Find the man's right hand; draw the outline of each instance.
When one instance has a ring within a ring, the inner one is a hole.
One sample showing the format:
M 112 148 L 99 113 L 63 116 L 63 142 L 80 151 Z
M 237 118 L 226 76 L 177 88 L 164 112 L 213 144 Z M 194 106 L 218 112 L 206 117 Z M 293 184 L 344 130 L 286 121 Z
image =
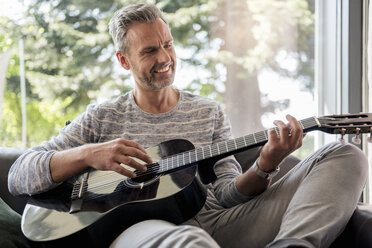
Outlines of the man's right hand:
M 137 162 L 132 158 L 137 158 L 148 164 L 152 163 L 152 159 L 146 152 L 142 146 L 135 142 L 123 139 L 117 139 L 105 143 L 89 144 L 63 151 L 58 152 L 53 155 L 50 164 L 51 173 L 52 177 L 55 182 L 61 182 L 73 176 L 89 166 L 99 170 L 111 170 L 128 177 L 132 178 L 136 176 L 136 174 L 120 165 L 124 164 L 135 169 L 143 172 L 147 170 L 146 166 Z
M 142 146 L 135 142 L 123 139 L 118 139 L 104 143 L 94 144 L 90 144 L 86 145 L 85 150 L 87 154 L 86 159 L 86 164 L 90 166 L 99 170 L 111 170 L 128 177 L 134 178 L 136 174 L 120 165 L 121 163 L 143 172 L 146 171 L 147 167 L 139 163 L 132 158 L 131 157 L 137 158 L 149 164 L 152 163 L 151 157 L 148 155 Z

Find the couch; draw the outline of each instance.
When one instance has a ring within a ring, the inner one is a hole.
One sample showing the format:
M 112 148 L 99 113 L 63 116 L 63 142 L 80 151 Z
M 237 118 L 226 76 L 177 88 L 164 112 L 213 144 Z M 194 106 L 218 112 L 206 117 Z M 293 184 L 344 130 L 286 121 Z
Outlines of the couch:
M 19 148 L 0 148 L 0 247 L 37 247 L 38 245 L 27 240 L 23 235 L 21 231 L 21 217 L 24 207 L 27 202 L 27 199 L 12 196 L 8 191 L 7 182 L 7 176 L 11 165 L 25 149 Z M 340 247 L 372 247 L 372 205 L 359 203 L 355 211 L 342 234 L 338 237 L 332 245 L 333 248 Z M 242 164 L 243 170 L 248 168 L 252 164 L 259 152 L 259 148 L 256 148 L 249 151 L 249 153 L 243 152 L 235 155 L 239 162 Z M 292 168 L 299 160 L 293 156 L 289 156 L 282 162 L 281 171 L 273 180 L 275 181 Z

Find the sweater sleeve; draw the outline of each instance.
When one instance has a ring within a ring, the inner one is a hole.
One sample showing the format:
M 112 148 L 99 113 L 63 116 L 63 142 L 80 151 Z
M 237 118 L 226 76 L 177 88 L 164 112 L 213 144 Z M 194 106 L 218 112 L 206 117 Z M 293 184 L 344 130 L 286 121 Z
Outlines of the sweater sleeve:
M 218 161 L 214 166 L 214 171 L 217 177 L 217 178 L 213 184 L 214 193 L 217 199 L 223 207 L 231 207 L 236 205 L 247 201 L 253 197 L 244 195 L 237 190 L 236 185 L 236 181 L 238 177 L 242 174 L 242 170 L 240 165 L 237 161 L 234 156 L 230 156 L 225 158 Z M 215 120 L 215 125 L 213 139 L 213 144 L 225 140 L 232 139 L 231 126 L 228 117 L 225 115 L 220 106 L 219 105 Z
M 94 119 L 94 106 L 89 106 L 86 112 L 83 113 L 68 125 L 61 129 L 58 136 L 44 142 L 40 145 L 29 149 L 16 160 L 10 169 L 8 177 L 8 187 L 10 192 L 14 195 L 31 195 L 41 193 L 49 190 L 59 185 L 60 184 L 54 182 L 52 178 L 49 164 L 52 157 L 56 152 L 80 146 L 84 144 L 94 142 L 97 138 L 95 134 L 97 127 L 94 125 L 97 125 Z

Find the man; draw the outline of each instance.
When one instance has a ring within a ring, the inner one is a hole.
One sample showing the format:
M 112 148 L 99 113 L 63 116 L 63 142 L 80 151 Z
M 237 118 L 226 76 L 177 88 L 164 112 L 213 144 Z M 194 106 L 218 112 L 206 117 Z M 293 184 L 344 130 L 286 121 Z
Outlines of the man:
M 295 118 L 287 115 L 288 124 L 275 120 L 280 136 L 273 130 L 269 131 L 268 143 L 264 145 L 256 162 L 247 172 L 242 173 L 239 165 L 233 157 L 222 159 L 215 164 L 214 169 L 217 179 L 209 185 L 207 201 L 199 213 L 183 225 L 175 226 L 167 222 L 151 220 L 139 223 L 126 230 L 113 242 L 112 247 L 218 247 L 265 247 L 328 247 L 343 229 L 354 210 L 366 179 L 367 171 L 367 160 L 361 151 L 353 146 L 333 143 L 316 152 L 300 163 L 280 181 L 270 187 L 266 175 L 275 172 L 282 159 L 301 146 L 303 135 L 302 128 Z M 148 4 L 137 4 L 120 9 L 110 21 L 110 30 L 117 49 L 116 57 L 123 68 L 131 71 L 135 81 L 135 89 L 113 101 L 90 107 L 69 125 L 61 130 L 59 136 L 28 151 L 19 158 L 11 168 L 9 176 L 9 189 L 15 195 L 40 193 L 52 188 L 89 167 L 101 170 L 111 170 L 129 177 L 136 177 L 133 172 L 120 165 L 125 164 L 140 171 L 147 171 L 145 166 L 132 158 L 137 158 L 147 163 L 153 162 L 144 149 L 170 139 L 181 138 L 190 140 L 197 147 L 232 138 L 229 123 L 218 103 L 173 88 L 176 60 L 172 35 L 161 13 L 155 6 Z M 189 225 L 201 227 L 206 233 L 200 229 Z

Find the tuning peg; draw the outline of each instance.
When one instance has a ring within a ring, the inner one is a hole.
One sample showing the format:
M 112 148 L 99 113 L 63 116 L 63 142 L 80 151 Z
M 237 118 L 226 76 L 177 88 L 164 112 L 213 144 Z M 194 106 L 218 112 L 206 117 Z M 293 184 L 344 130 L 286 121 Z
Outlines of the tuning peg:
M 339 142 L 344 145 L 346 144 L 344 143 L 346 143 L 344 138 L 343 137 L 342 135 L 340 139 L 339 137 Z
M 355 130 L 356 132 L 355 136 L 352 138 L 352 142 L 355 144 L 361 144 L 361 139 L 359 138 L 360 134 L 360 128 L 356 128 Z
M 342 128 L 341 131 L 341 137 L 339 138 L 339 142 L 344 145 L 346 143 L 344 137 L 346 130 L 347 129 Z
M 360 140 L 359 135 L 355 135 L 352 139 L 352 142 L 355 144 L 361 144 L 361 138 Z

